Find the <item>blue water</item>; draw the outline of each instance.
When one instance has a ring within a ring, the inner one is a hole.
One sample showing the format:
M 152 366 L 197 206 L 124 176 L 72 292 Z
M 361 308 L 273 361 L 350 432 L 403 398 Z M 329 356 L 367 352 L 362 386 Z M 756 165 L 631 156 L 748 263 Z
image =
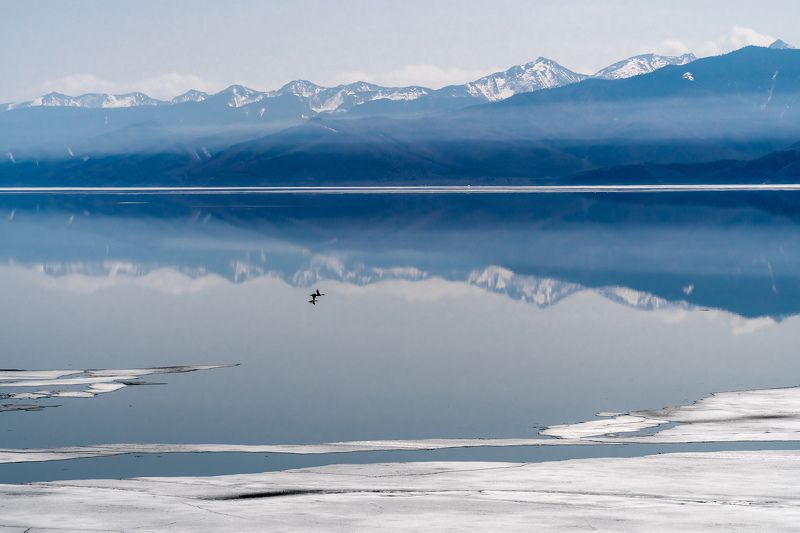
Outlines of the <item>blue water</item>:
M 0 350 L 3 368 L 40 369 L 128 368 L 185 364 L 240 363 L 239 367 L 156 377 L 163 385 L 137 386 L 92 398 L 39 400 L 43 411 L 0 413 L 0 448 L 45 447 L 123 442 L 210 443 L 310 443 L 370 439 L 533 437 L 540 426 L 589 419 L 598 411 L 620 411 L 691 402 L 714 391 L 796 385 L 800 362 L 795 355 L 800 333 L 794 322 L 800 309 L 800 194 L 792 192 L 722 193 L 511 195 L 322 196 L 318 195 L 5 195 L 0 198 Z M 258 471 L 260 454 L 173 454 L 159 458 L 109 458 L 0 467 L 0 479 L 27 480 L 101 476 L 204 473 Z M 409 456 L 435 458 L 574 456 L 589 452 L 570 447 L 558 450 L 402 452 Z M 269 455 L 272 464 L 300 466 L 311 460 Z M 318 287 L 326 294 L 319 306 L 307 305 L 307 294 Z M 352 457 L 385 457 L 373 452 Z

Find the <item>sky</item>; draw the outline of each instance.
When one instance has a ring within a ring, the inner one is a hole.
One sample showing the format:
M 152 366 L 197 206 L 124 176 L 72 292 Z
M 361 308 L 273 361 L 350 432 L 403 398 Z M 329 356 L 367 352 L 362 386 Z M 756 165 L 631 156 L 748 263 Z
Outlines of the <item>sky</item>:
M 326 86 L 361 80 L 387 85 L 422 85 L 435 88 L 454 83 L 461 83 L 544 56 L 578 72 L 590 73 L 623 58 L 642 53 L 716 55 L 750 44 L 765 45 L 777 38 L 800 45 L 800 3 L 795 0 L 648 0 L 528 0 L 405 0 L 399 3 L 382 0 L 274 0 L 270 1 L 162 0 L 115 1 L 111 0 L 0 0 L 0 102 L 22 101 L 53 90 L 68 93 L 141 91 L 158 98 L 170 98 L 191 88 L 213 92 L 237 82 L 259 90 L 274 90 L 292 79 L 307 79 Z

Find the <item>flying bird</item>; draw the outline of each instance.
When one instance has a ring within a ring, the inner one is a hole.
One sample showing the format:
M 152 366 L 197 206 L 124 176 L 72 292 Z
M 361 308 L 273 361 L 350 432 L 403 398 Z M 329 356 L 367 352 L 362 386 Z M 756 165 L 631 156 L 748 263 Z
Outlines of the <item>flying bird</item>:
M 309 295 L 311 299 L 307 302 L 309 303 L 316 306 L 317 302 L 317 298 L 320 297 L 324 296 L 324 293 L 321 293 L 318 288 L 314 293 L 313 293 Z

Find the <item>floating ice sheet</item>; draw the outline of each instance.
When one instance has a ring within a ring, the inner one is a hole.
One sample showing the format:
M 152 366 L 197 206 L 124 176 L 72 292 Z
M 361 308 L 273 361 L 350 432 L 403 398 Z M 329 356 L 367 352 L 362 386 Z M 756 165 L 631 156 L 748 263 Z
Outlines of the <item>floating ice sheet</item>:
M 274 453 L 307 454 L 337 453 L 375 451 L 412 451 L 454 448 L 530 446 L 547 446 L 571 444 L 580 445 L 592 445 L 591 441 L 542 438 L 516 439 L 431 439 L 409 440 L 354 441 L 314 444 L 267 444 L 259 445 L 237 444 L 148 444 L 124 443 L 54 448 L 6 449 L 0 448 L 0 463 L 10 463 L 33 462 L 94 457 L 101 457 L 127 454 L 204 453 L 217 452 L 240 453 Z
M 800 500 L 795 484 L 800 474 L 800 451 L 669 454 L 632 458 L 588 459 L 527 464 L 474 462 L 337 465 L 308 469 L 233 476 L 76 481 L 0 486 L 0 514 L 4 528 L 60 530 L 67 524 L 74 530 L 223 531 L 340 531 L 501 530 L 505 531 L 558 530 L 649 531 L 791 531 L 800 519 Z
M 715 393 L 689 405 L 637 411 L 617 415 L 612 418 L 571 424 L 552 426 L 540 432 L 545 435 L 568 439 L 586 439 L 604 442 L 648 443 L 673 443 L 751 441 L 800 441 L 800 387 L 783 388 Z M 657 429 L 650 435 L 624 435 L 649 428 Z
M 139 378 L 152 375 L 182 373 L 235 366 L 231 364 L 221 364 L 219 365 L 192 365 L 129 369 L 43 370 L 0 370 L 0 388 L 19 389 L 45 387 L 54 387 L 50 389 L 45 389 L 0 393 L 0 398 L 15 400 L 35 400 L 51 398 L 87 398 L 116 391 L 131 385 L 148 385 Z M 8 409 L 0 408 L 0 411 L 21 410 L 18 404 L 8 404 Z M 33 406 L 39 408 L 25 410 L 38 410 L 44 406 Z M 78 390 L 64 387 L 80 387 Z

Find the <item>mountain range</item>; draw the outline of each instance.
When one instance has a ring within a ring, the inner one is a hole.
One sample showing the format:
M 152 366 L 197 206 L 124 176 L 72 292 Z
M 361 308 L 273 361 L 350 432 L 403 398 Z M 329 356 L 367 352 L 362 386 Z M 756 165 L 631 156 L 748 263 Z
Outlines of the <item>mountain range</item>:
M 792 181 L 800 174 L 797 149 L 800 133 L 800 51 L 778 41 L 769 47 L 746 47 L 725 55 L 696 59 L 692 56 L 636 56 L 586 77 L 543 58 L 462 85 L 433 90 L 422 87 L 386 88 L 362 82 L 329 88 L 298 80 L 267 94 L 236 85 L 214 95 L 191 91 L 169 103 L 155 103 L 143 94 L 78 96 L 87 105 L 131 105 L 119 108 L 52 106 L 48 95 L 38 105 L 18 106 L 0 114 L 0 173 L 4 185 L 285 185 L 468 184 L 522 184 L 572 182 L 735 182 Z
M 210 99 L 233 108 L 238 108 L 260 103 L 265 111 L 274 103 L 285 97 L 294 97 L 301 101 L 307 114 L 345 112 L 356 106 L 376 100 L 407 101 L 428 98 L 462 98 L 493 102 L 521 93 L 562 86 L 592 77 L 604 79 L 617 79 L 643 74 L 668 65 L 683 65 L 696 59 L 693 54 L 670 56 L 646 54 L 626 59 L 604 68 L 592 76 L 574 72 L 549 59 L 540 57 L 533 61 L 510 68 L 461 85 L 452 85 L 436 90 L 419 86 L 385 87 L 361 81 L 333 87 L 324 87 L 305 80 L 295 80 L 274 91 L 262 92 L 239 85 L 233 85 L 213 95 L 197 90 L 191 90 L 170 100 L 158 100 L 140 92 L 113 94 L 96 93 L 73 96 L 52 92 L 29 101 L 5 104 L 0 109 L 7 111 L 31 107 L 67 107 L 112 109 L 146 106 L 161 106 L 203 102 Z

